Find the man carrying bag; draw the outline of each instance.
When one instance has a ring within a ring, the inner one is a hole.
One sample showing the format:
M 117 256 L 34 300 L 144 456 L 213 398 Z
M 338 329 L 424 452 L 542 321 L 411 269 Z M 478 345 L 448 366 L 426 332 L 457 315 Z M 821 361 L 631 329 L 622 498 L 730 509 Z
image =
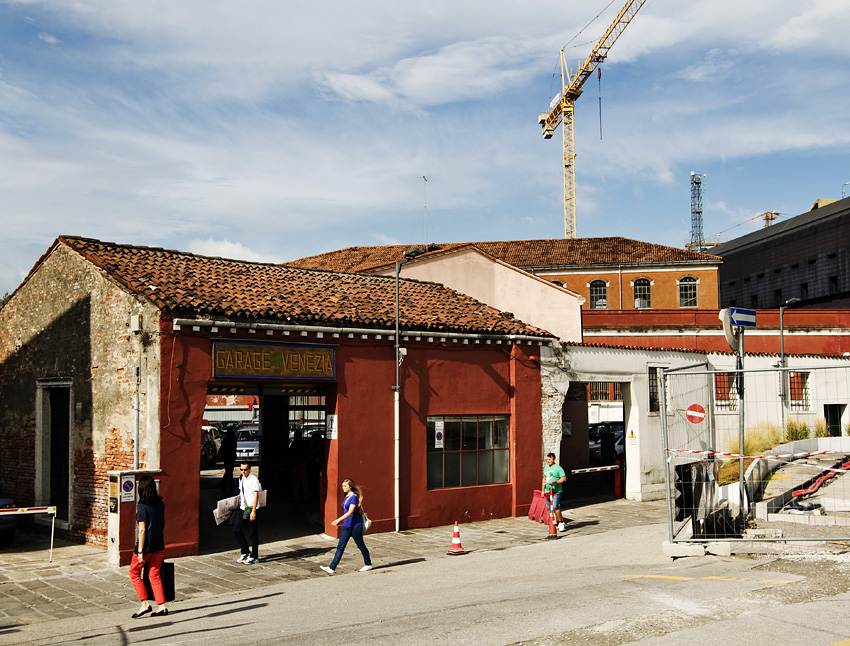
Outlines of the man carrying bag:
M 233 532 L 240 546 L 241 555 L 236 562 L 251 565 L 258 563 L 258 547 L 259 543 L 258 532 L 257 509 L 259 501 L 260 487 L 258 479 L 252 474 L 250 465 L 246 462 L 241 462 L 240 467 L 239 493 L 240 503 L 239 509 L 235 513 L 235 519 L 233 527 Z M 246 526 L 249 530 L 250 546 L 243 533 Z

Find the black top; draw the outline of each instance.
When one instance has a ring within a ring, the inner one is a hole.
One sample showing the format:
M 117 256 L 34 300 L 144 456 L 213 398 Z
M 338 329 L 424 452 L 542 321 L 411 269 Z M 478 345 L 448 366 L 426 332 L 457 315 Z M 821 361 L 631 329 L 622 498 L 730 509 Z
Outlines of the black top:
M 136 520 L 145 523 L 146 530 L 145 535 L 145 542 L 140 553 L 147 554 L 164 550 L 164 503 L 161 501 L 154 505 L 149 505 L 139 502 L 137 505 L 136 516 Z M 134 549 L 134 553 L 139 553 L 138 532 Z

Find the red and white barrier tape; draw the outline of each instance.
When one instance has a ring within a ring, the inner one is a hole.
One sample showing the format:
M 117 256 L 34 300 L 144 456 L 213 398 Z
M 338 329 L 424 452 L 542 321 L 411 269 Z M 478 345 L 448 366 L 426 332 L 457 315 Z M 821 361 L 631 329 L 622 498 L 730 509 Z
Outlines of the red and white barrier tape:
M 589 473 L 594 472 L 614 470 L 621 468 L 619 465 L 612 465 L 610 466 L 596 467 L 579 469 L 571 470 L 571 474 Z
M 56 506 L 48 506 L 46 507 L 11 508 L 6 508 L 0 509 L 0 515 L 29 514 L 46 513 L 56 515 Z
M 838 454 L 845 455 L 847 451 L 838 451 L 828 450 L 809 452 L 783 454 L 763 455 L 752 456 L 728 452 L 691 450 L 685 449 L 665 449 L 670 453 L 685 453 L 699 455 L 707 455 L 737 458 L 768 459 L 781 459 L 807 457 L 814 456 L 832 454 Z

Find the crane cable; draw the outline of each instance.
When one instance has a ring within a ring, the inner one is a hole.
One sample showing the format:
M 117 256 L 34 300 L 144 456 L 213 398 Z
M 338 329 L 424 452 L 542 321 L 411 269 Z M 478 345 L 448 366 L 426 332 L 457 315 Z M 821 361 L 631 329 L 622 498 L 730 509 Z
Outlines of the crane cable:
M 754 220 L 764 217 L 764 213 L 761 213 L 749 219 L 735 225 L 727 229 L 706 238 L 703 240 L 707 240 L 711 238 L 715 238 L 724 234 L 725 233 Z M 783 214 L 778 214 L 781 216 Z
M 589 44 L 591 45 L 595 44 L 595 40 L 588 41 L 581 43 L 577 43 L 571 46 L 570 44 L 574 41 L 604 13 L 613 4 L 615 0 L 610 0 L 606 6 L 600 11 L 566 43 L 562 49 L 571 48 L 578 48 Z M 554 78 L 558 73 L 559 63 L 556 64 L 552 74 L 552 83 L 554 83 Z M 553 97 L 552 90 L 552 86 L 550 85 L 549 103 L 550 105 Z

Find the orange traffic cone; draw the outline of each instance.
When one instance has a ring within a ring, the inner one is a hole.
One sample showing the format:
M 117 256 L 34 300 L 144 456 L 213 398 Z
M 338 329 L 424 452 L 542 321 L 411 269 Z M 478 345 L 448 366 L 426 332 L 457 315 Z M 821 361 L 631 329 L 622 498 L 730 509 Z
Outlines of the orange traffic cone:
M 554 510 L 551 510 L 549 513 L 550 520 L 549 527 L 549 531 L 547 539 L 555 539 L 559 538 L 557 532 L 556 520 Z
M 463 548 L 461 544 L 458 525 L 458 523 L 456 520 L 454 527 L 454 529 L 451 547 L 447 554 L 452 555 L 461 555 L 467 553 Z

